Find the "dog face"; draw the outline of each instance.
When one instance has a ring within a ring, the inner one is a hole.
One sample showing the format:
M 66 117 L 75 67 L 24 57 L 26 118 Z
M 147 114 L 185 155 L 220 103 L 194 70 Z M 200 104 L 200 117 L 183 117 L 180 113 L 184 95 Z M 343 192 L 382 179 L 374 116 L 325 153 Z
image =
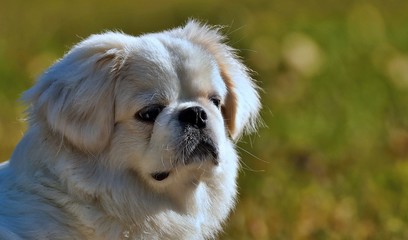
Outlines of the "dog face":
M 144 35 L 137 37 L 111 32 L 92 36 L 77 45 L 47 71 L 33 88 L 25 93 L 24 98 L 31 105 L 29 111 L 32 125 L 40 125 L 57 135 L 72 151 L 91 156 L 113 171 L 126 170 L 132 171 L 145 183 L 157 191 L 165 192 L 173 186 L 179 186 L 188 183 L 196 184 L 201 180 L 236 171 L 237 157 L 233 147 L 233 140 L 237 139 L 245 129 L 250 131 L 254 129 L 260 104 L 256 88 L 243 65 L 236 57 L 233 50 L 222 42 L 223 38 L 217 31 L 192 21 L 183 27 L 164 32 Z M 228 166 L 232 166 L 233 170 L 228 170 Z
M 125 165 L 131 166 L 146 180 L 155 186 L 160 185 L 167 186 L 170 178 L 175 174 L 180 179 L 187 165 L 199 165 L 203 171 L 207 167 L 217 166 L 220 160 L 220 149 L 227 144 L 226 133 L 221 107 L 226 99 L 227 89 L 214 59 L 208 52 L 188 41 L 163 38 L 156 36 L 146 36 L 139 39 L 134 47 L 143 51 L 133 51 L 127 58 L 122 70 L 126 74 L 119 76 L 118 92 L 123 93 L 117 96 L 116 111 L 116 125 L 113 139 L 112 148 L 116 151 L 128 153 L 132 156 L 127 157 Z M 191 168 L 188 174 L 192 177 Z

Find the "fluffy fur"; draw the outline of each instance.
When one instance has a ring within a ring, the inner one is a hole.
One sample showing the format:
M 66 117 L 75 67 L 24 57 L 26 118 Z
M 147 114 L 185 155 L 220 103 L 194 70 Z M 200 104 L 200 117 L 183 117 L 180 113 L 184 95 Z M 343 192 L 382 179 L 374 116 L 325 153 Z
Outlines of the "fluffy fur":
M 238 157 L 234 148 L 234 142 L 245 130 L 254 131 L 260 103 L 256 88 L 245 67 L 237 58 L 233 49 L 223 43 L 224 37 L 215 29 L 190 20 L 185 26 L 167 31 L 135 37 L 115 32 L 93 35 L 73 47 L 66 55 L 47 70 L 33 87 L 24 94 L 23 99 L 28 105 L 29 128 L 8 162 L 0 165 L 0 239 L 214 239 L 234 205 L 236 194 L 236 179 L 238 167 Z

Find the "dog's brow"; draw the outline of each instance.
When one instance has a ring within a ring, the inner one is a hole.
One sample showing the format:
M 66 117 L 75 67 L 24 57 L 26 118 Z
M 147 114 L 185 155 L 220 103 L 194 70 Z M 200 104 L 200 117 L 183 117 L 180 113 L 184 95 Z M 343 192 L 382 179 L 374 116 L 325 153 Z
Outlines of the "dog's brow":
M 169 100 L 169 96 L 166 95 L 159 92 L 144 92 L 141 94 L 136 94 L 135 97 L 138 102 L 142 102 L 147 104 L 156 103 L 166 104 Z

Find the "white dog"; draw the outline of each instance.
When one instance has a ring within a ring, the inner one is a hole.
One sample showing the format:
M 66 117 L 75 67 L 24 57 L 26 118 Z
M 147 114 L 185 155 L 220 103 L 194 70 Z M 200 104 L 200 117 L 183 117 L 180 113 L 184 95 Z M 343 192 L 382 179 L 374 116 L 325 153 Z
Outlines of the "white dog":
M 207 239 L 216 237 L 233 206 L 236 195 L 236 179 L 239 162 L 233 143 L 245 130 L 254 130 L 260 106 L 257 90 L 245 67 L 237 58 L 232 49 L 223 43 L 224 37 L 216 30 L 191 20 L 186 26 L 167 31 L 134 37 L 120 33 L 110 32 L 91 36 L 73 47 L 65 56 L 46 71 L 35 85 L 24 94 L 23 99 L 28 103 L 29 129 L 16 148 L 10 161 L 0 166 L 0 239 Z

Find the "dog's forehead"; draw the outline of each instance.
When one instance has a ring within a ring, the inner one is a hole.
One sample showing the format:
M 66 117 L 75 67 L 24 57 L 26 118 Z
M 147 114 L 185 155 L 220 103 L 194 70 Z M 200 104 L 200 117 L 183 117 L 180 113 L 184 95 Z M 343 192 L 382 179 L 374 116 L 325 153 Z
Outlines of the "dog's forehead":
M 156 94 L 159 91 L 161 95 L 167 94 L 166 98 L 169 100 L 177 98 L 189 99 L 199 97 L 207 97 L 211 95 L 216 95 L 225 96 L 227 90 L 224 82 L 221 77 L 217 64 L 213 56 L 202 48 L 186 40 L 168 37 L 164 35 L 148 35 L 139 38 L 136 45 L 129 49 L 129 56 L 126 65 L 128 84 L 132 85 L 135 91 L 139 92 Z

